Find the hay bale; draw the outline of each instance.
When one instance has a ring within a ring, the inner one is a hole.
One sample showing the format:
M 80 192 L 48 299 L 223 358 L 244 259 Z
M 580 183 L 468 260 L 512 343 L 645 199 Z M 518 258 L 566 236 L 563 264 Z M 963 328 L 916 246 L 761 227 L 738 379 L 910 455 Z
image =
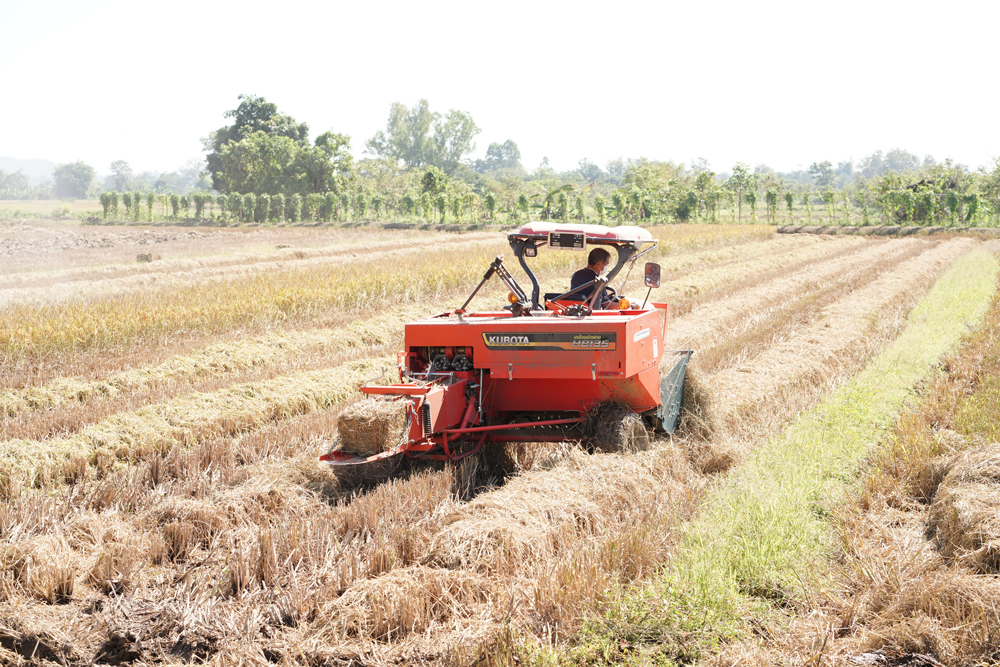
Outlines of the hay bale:
M 148 253 L 141 253 L 136 255 L 136 259 L 137 263 L 147 263 L 160 260 L 161 258 L 160 254 Z
M 930 527 L 945 557 L 961 562 L 983 572 L 993 573 L 1000 572 L 1000 443 L 993 443 L 969 450 L 955 460 L 939 487 L 930 509 Z
M 410 402 L 407 398 L 397 400 L 367 400 L 351 405 L 338 417 L 339 451 L 365 456 L 373 455 L 394 448 L 406 434 L 408 409 Z

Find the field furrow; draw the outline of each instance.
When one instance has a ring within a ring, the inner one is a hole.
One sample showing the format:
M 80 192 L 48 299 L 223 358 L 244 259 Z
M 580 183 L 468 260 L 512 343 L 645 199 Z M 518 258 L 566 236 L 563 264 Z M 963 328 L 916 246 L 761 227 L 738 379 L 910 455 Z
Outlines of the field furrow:
M 690 346 L 702 351 L 730 338 L 733 332 L 748 326 L 748 322 L 766 321 L 768 314 L 788 303 L 791 295 L 798 295 L 836 280 L 845 273 L 854 273 L 873 263 L 877 263 L 917 246 L 917 241 L 910 244 L 900 243 L 871 242 L 862 246 L 851 245 L 787 269 L 781 268 L 738 283 L 730 293 L 720 294 L 716 300 L 704 301 L 685 314 L 671 317 L 665 337 L 667 347 L 680 349 Z
M 119 461 L 131 461 L 145 450 L 167 450 L 179 446 L 189 446 L 221 433 L 237 433 L 259 427 L 263 423 L 330 407 L 357 396 L 357 386 L 395 366 L 394 356 L 350 362 L 333 369 L 327 368 L 282 377 L 262 382 L 238 385 L 209 394 L 194 394 L 113 416 L 67 437 L 60 437 L 39 441 L 8 440 L 2 443 L 0 466 L 7 475 L 30 480 L 37 486 L 74 480 L 87 474 L 91 466 L 102 472 Z
M 823 281 L 804 285 L 794 292 L 787 292 L 792 298 L 785 297 L 784 302 L 735 324 L 727 333 L 726 339 L 713 346 L 703 346 L 696 367 L 705 373 L 715 373 L 748 361 L 766 349 L 789 337 L 797 329 L 816 319 L 825 308 L 864 285 L 868 284 L 896 266 L 923 253 L 927 248 L 917 245 L 908 247 L 900 246 L 898 251 L 880 260 L 843 268 L 838 274 Z
M 299 331 L 274 331 L 259 337 L 211 345 L 188 355 L 177 355 L 158 365 L 136 368 L 100 379 L 88 381 L 71 378 L 59 378 L 43 385 L 0 391 L 0 413 L 12 417 L 34 410 L 49 409 L 73 403 L 85 403 L 95 399 L 145 392 L 164 385 L 207 378 L 223 378 L 249 369 L 283 364 L 302 363 L 308 360 L 346 354 L 351 355 L 400 342 L 403 325 L 409 320 L 427 315 L 427 306 L 408 306 L 375 318 L 362 318 L 338 328 L 327 328 Z
M 219 254 L 209 240 L 205 240 L 205 246 L 211 247 L 212 252 L 208 255 L 173 259 L 169 257 L 149 263 L 108 263 L 98 266 L 0 274 L 0 295 L 9 289 L 50 288 L 76 282 L 98 283 L 121 278 L 167 274 L 175 276 L 195 275 L 203 271 L 211 272 L 230 267 L 243 267 L 264 270 L 276 265 L 325 257 L 332 262 L 349 260 L 375 253 L 400 249 L 405 246 L 416 247 L 429 247 L 471 242 L 488 239 L 495 243 L 496 235 L 492 233 L 471 233 L 459 235 L 424 232 L 398 232 L 389 237 L 371 238 L 359 233 L 353 236 L 337 235 L 333 244 L 325 244 L 321 236 L 293 241 L 277 238 L 278 244 L 265 251 Z
M 720 417 L 735 432 L 744 431 L 739 422 L 766 402 L 780 396 L 779 404 L 789 398 L 781 392 L 784 387 L 816 383 L 828 387 L 833 378 L 842 373 L 841 364 L 850 359 L 862 360 L 870 354 L 869 338 L 885 325 L 893 331 L 918 298 L 951 263 L 975 246 L 975 242 L 965 239 L 955 239 L 930 248 L 916 258 L 905 261 L 842 299 L 828 306 L 800 328 L 736 368 L 730 368 L 709 376 L 712 398 Z
M 128 297 L 132 293 L 151 289 L 164 290 L 184 289 L 194 285 L 201 287 L 255 278 L 268 273 L 305 272 L 337 266 L 348 268 L 357 263 L 375 262 L 387 265 L 410 262 L 412 257 L 426 253 L 426 247 L 417 241 L 412 246 L 389 248 L 354 248 L 330 252 L 298 250 L 290 252 L 279 251 L 282 259 L 263 262 L 256 261 L 225 263 L 222 267 L 212 266 L 190 269 L 183 267 L 189 260 L 179 260 L 180 266 L 142 272 L 135 275 L 105 279 L 78 280 L 43 286 L 0 289 L 0 306 L 52 304 L 83 299 Z M 494 235 L 476 235 L 472 238 L 460 237 L 433 245 L 438 252 L 445 250 L 474 253 L 490 247 L 492 252 L 503 251 Z

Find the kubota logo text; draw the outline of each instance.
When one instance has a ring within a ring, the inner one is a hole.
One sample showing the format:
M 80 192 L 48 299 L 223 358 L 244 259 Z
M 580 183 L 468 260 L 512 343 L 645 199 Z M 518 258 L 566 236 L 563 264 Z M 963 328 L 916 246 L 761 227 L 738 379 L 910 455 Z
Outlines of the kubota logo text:
M 522 351 L 571 351 L 610 352 L 616 350 L 616 334 L 612 332 L 583 333 L 579 332 L 536 332 L 524 334 L 512 334 L 501 332 L 483 332 L 482 337 L 487 348 L 493 350 Z
M 519 335 L 487 335 L 486 338 L 487 343 L 491 345 L 503 345 L 507 346 L 512 345 L 530 345 L 530 342 L 527 336 Z

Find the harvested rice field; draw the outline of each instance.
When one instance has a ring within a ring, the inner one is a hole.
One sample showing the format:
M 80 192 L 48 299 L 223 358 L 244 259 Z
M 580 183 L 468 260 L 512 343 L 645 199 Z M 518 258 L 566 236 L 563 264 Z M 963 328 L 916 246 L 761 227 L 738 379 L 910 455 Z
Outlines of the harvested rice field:
M 247 229 L 87 228 L 58 223 L 0 222 L 0 665 L 600 665 L 604 664 L 973 665 L 1000 659 L 1000 520 L 998 242 L 960 235 L 885 237 L 776 233 L 772 227 L 745 225 L 678 225 L 649 228 L 660 245 L 645 258 L 661 264 L 662 283 L 650 300 L 671 303 L 665 349 L 693 349 L 679 431 L 631 451 L 609 453 L 567 442 L 498 445 L 453 464 L 389 460 L 366 469 L 323 466 L 318 459 L 340 439 L 362 450 L 406 426 L 398 404 L 361 404 L 360 385 L 394 369 L 406 322 L 461 306 L 496 255 L 513 256 L 502 231 L 381 228 Z M 544 291 L 566 290 L 581 253 L 542 251 L 534 262 Z M 508 289 L 495 279 L 484 286 L 470 306 L 491 310 L 504 304 Z M 625 293 L 644 297 L 635 275 Z M 513 259 L 507 264 L 517 281 L 527 281 Z

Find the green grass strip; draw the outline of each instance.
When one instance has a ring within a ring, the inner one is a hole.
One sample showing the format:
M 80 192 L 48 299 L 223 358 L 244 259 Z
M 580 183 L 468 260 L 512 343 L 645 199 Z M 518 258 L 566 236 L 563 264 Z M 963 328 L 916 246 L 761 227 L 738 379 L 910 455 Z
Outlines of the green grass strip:
M 904 332 L 854 379 L 795 420 L 782 435 L 765 444 L 704 497 L 699 516 L 684 529 L 677 556 L 660 581 L 612 609 L 608 608 L 587 629 L 574 659 L 581 662 L 634 662 L 640 654 L 665 664 L 690 661 L 737 631 L 738 618 L 750 609 L 800 600 L 822 583 L 823 562 L 832 545 L 827 509 L 847 486 L 854 483 L 859 462 L 893 423 L 918 383 L 932 371 L 934 363 L 955 346 L 970 328 L 983 320 L 995 291 L 1000 264 L 990 252 L 972 251 L 955 262 L 911 312 Z M 618 647 L 631 645 L 633 651 L 619 652 Z
M 745 595 L 775 599 L 802 596 L 815 581 L 813 564 L 829 551 L 831 533 L 825 518 L 830 499 L 854 480 L 858 463 L 894 421 L 921 379 L 930 373 L 934 363 L 955 346 L 970 327 L 983 320 L 997 286 L 998 262 L 992 253 L 977 250 L 957 260 L 912 311 L 902 334 L 853 380 L 794 421 L 782 435 L 766 444 L 707 497 L 702 512 L 683 536 L 677 566 L 702 587 L 730 599 Z

